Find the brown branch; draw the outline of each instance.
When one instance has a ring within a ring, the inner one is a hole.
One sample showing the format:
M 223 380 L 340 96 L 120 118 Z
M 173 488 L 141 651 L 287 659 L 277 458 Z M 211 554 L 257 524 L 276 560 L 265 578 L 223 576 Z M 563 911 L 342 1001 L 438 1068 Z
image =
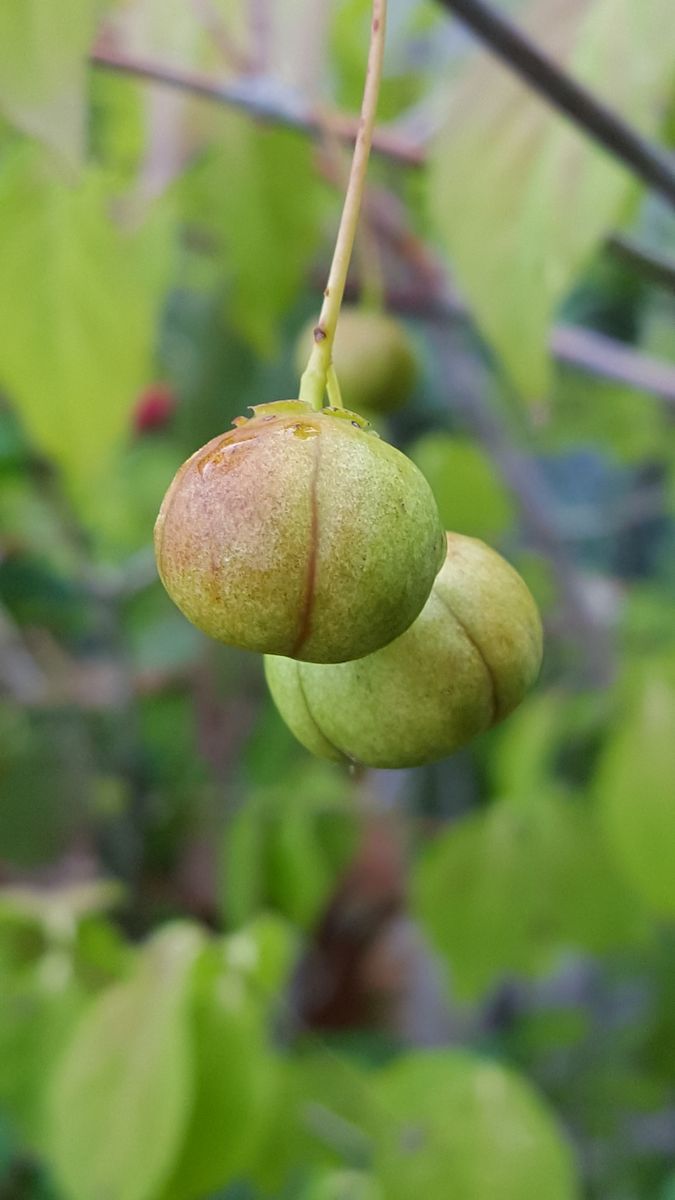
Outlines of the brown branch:
M 301 113 L 294 108 L 282 109 L 277 96 L 273 101 L 251 92 L 245 84 L 223 84 L 200 74 L 191 73 L 133 57 L 101 43 L 90 58 L 94 66 L 186 91 L 221 105 L 238 108 L 263 122 L 289 127 L 318 140 L 325 137 L 327 123 L 332 136 L 351 145 L 356 135 L 358 122 L 342 113 L 318 115 L 308 108 Z M 651 393 L 675 407 L 675 368 L 602 336 L 576 327 L 560 327 L 552 330 L 551 349 L 558 360 L 600 377 L 608 378 Z M 381 129 L 374 134 L 373 152 L 407 167 L 422 167 L 426 157 L 424 148 L 404 140 L 393 131 Z M 404 307 L 412 305 L 419 311 L 438 311 L 438 300 L 430 293 L 422 296 L 400 298 Z M 418 241 L 399 229 L 398 237 L 407 243 L 407 255 L 418 255 L 427 253 Z M 648 254 L 631 244 L 631 264 L 647 273 L 646 263 Z M 457 296 L 449 295 L 444 300 L 454 315 L 468 316 L 466 309 Z M 674 268 L 662 262 L 659 282 L 666 282 L 675 288 Z M 656 268 L 653 255 L 649 270 L 653 278 Z M 619 240 L 614 238 L 610 244 L 615 251 Z M 621 245 L 626 255 L 626 239 L 621 239 Z
M 261 91 L 259 85 L 249 79 L 243 79 L 236 83 L 223 83 L 200 73 L 190 72 L 153 61 L 142 59 L 102 43 L 96 46 L 89 57 L 94 67 L 173 88 L 221 105 L 238 109 L 263 122 L 288 128 L 316 139 L 323 138 L 325 131 L 325 119 L 316 114 L 309 105 L 295 103 L 283 107 L 276 91 L 273 99 Z M 425 160 L 424 149 L 392 132 L 382 128 L 376 131 L 373 141 L 373 153 L 407 166 L 421 167 Z M 339 113 L 329 114 L 331 134 L 350 145 L 356 140 L 359 124 L 358 119 Z
M 414 288 L 389 294 L 388 301 L 391 307 L 422 316 L 471 320 L 470 311 L 448 280 L 440 264 L 421 239 L 407 227 L 402 204 L 390 193 L 371 189 L 367 205 L 368 218 L 375 229 L 392 247 L 397 255 L 410 269 L 415 282 Z M 594 331 L 578 326 L 557 325 L 552 329 L 549 343 L 551 352 L 558 362 L 603 379 L 607 379 L 653 395 L 675 410 L 675 366 L 645 354 L 626 344 Z
M 601 378 L 608 379 L 635 389 L 653 394 L 675 409 L 675 366 L 635 350 L 628 345 L 599 333 L 581 327 L 560 325 L 553 329 L 550 342 L 551 350 L 558 361 Z
M 459 18 L 490 50 L 510 67 L 547 102 L 570 119 L 576 126 L 626 166 L 635 175 L 675 206 L 675 158 L 663 148 L 644 138 L 637 129 L 604 104 L 581 84 L 565 72 L 516 26 L 484 0 L 438 0 L 439 4 Z

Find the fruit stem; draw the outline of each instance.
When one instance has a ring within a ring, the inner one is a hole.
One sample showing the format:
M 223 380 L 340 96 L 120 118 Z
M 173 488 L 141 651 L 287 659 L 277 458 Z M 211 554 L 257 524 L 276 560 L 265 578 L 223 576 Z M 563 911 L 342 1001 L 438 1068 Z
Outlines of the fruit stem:
M 314 345 L 300 383 L 299 398 L 307 401 L 318 410 L 323 406 L 329 371 L 332 366 L 332 349 L 357 227 L 373 135 L 382 70 L 386 22 L 386 0 L 373 0 L 370 44 L 359 126 L 338 234 L 319 320 L 314 332 Z M 331 393 L 335 391 L 336 376 L 333 370 L 331 377 Z M 333 395 L 330 402 L 336 403 Z

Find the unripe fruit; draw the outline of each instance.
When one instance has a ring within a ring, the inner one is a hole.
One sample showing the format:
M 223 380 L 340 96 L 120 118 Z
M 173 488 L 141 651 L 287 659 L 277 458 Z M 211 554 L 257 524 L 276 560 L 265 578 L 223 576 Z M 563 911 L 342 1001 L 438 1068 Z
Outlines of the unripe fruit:
M 410 398 L 418 373 L 416 357 L 405 327 L 393 317 L 384 313 L 363 309 L 343 307 L 337 327 L 332 356 L 345 406 L 359 413 L 385 414 L 400 409 Z M 296 352 L 296 364 L 299 372 L 304 369 L 313 345 L 314 322 L 306 326 L 299 337 Z
M 431 762 L 450 754 L 506 716 L 516 707 L 538 674 L 542 653 L 542 629 L 536 605 L 521 576 L 497 553 L 478 540 L 453 533 L 447 534 L 447 557 L 424 608 L 414 624 L 396 640 L 361 660 L 330 666 L 315 666 L 275 657 L 266 658 L 266 676 L 274 701 L 293 733 L 313 754 L 381 768 L 409 767 Z
M 239 418 L 234 429 L 213 439 L 182 465 L 166 493 L 154 531 L 158 571 L 170 596 L 188 619 L 215 639 L 247 649 L 329 664 L 367 655 L 404 631 L 421 611 L 443 559 L 444 537 L 430 487 L 410 459 L 369 431 L 365 422 L 344 410 L 316 411 L 302 401 L 286 401 L 257 407 L 251 420 Z

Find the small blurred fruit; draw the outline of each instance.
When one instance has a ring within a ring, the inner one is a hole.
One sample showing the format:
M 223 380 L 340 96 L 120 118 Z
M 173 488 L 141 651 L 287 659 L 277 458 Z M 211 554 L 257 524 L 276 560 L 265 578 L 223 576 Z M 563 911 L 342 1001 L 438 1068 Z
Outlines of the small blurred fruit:
M 151 433 L 164 429 L 168 424 L 175 410 L 176 404 L 176 398 L 169 385 L 165 383 L 154 383 L 145 389 L 139 398 L 133 414 L 133 424 L 135 432 L 139 434 Z
M 418 374 L 418 368 L 414 350 L 406 329 L 398 320 L 384 313 L 347 307 L 342 309 L 337 328 L 333 351 L 333 361 L 340 385 L 343 402 L 347 408 L 366 415 L 390 413 L 399 409 L 409 400 Z M 298 340 L 296 350 L 296 365 L 299 372 L 304 370 L 313 345 L 314 322 L 304 328 Z

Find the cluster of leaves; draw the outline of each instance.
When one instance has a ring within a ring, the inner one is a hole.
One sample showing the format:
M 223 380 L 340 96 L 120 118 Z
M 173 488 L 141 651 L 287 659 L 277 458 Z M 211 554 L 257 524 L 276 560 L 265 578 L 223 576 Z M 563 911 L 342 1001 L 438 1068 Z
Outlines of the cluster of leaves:
M 673 360 L 673 303 L 609 261 L 601 246 L 608 232 L 628 222 L 667 251 L 673 227 L 618 166 L 530 96 L 503 67 L 475 53 L 427 0 L 393 0 L 381 115 L 402 130 L 440 126 L 424 173 L 373 163 L 373 181 L 398 193 L 413 229 L 442 246 L 483 334 L 521 396 L 540 401 L 536 425 L 504 404 L 507 444 L 535 457 L 548 485 L 568 560 L 612 636 L 613 689 L 581 693 L 574 635 L 546 560 L 530 554 L 515 498 L 457 416 L 468 377 L 498 406 L 501 378 L 464 326 L 451 331 L 456 380 L 422 319 L 410 323 L 424 369 L 414 402 L 390 428 L 430 480 L 447 527 L 497 543 L 526 575 L 544 610 L 549 646 L 541 689 L 514 719 L 453 760 L 397 780 L 370 781 L 388 801 L 397 788 L 411 819 L 408 917 L 424 941 L 422 989 L 409 1000 L 419 1019 L 380 1013 L 352 1039 L 297 1030 L 298 963 L 305 983 L 320 915 L 341 895 L 341 928 L 359 931 L 368 914 L 344 870 L 361 842 L 364 786 L 324 765 L 310 765 L 266 703 L 257 662 L 221 647 L 207 647 L 162 595 L 147 557 L 152 521 L 175 466 L 250 404 L 294 394 L 293 341 L 317 303 L 310 275 L 338 209 L 306 135 L 87 66 L 99 20 L 113 45 L 178 70 L 210 72 L 243 96 L 295 112 L 301 92 L 354 111 L 360 99 L 368 2 L 269 4 L 264 76 L 221 59 L 206 8 L 245 58 L 251 49 L 247 3 L 3 0 L 0 13 L 0 654 L 0 1195 L 23 1200 L 371 1200 L 456 1196 L 457 1200 L 573 1200 L 583 1186 L 594 1200 L 672 1197 L 675 916 L 675 642 L 672 629 L 675 446 L 669 413 L 651 396 L 550 365 L 546 347 L 553 318 L 562 313 Z M 672 63 L 667 0 L 542 2 L 529 22 L 553 52 L 649 134 L 665 128 Z M 442 1022 L 428 999 L 439 964 Z M 318 994 L 327 982 L 318 969 L 308 983 Z

